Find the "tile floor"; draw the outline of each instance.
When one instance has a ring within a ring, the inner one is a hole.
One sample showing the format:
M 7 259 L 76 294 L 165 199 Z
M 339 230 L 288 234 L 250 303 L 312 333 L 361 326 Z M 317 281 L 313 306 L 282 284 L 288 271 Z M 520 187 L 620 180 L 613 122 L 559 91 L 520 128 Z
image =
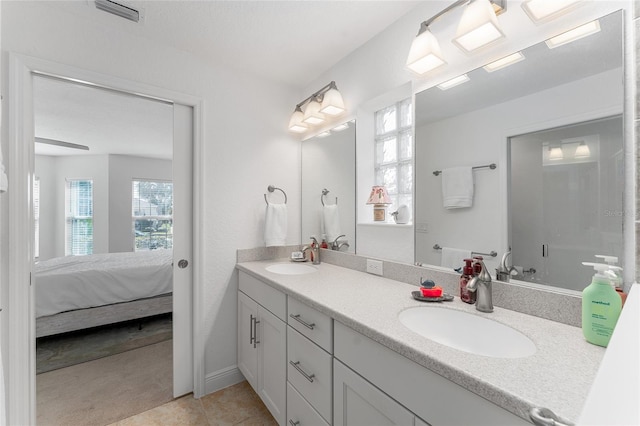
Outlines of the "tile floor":
M 208 425 L 225 426 L 229 425 L 256 426 L 273 426 L 277 424 L 258 396 L 246 381 L 240 383 L 211 394 L 205 396 L 199 400 L 195 399 L 191 394 L 177 399 L 155 408 L 112 424 L 112 426 L 147 426 L 156 425 L 161 426 L 182 425 Z

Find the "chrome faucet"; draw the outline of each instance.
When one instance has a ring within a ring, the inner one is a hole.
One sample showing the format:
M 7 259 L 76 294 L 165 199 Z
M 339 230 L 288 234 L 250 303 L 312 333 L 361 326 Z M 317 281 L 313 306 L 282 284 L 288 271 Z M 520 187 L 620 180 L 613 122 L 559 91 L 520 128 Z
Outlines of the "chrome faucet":
M 320 245 L 317 240 L 315 236 L 311 236 L 310 238 L 311 238 L 313 242 L 311 245 L 307 245 L 303 246 L 301 250 L 303 253 L 310 249 L 312 254 L 313 259 L 312 262 L 315 266 L 321 263 L 320 258 Z
M 487 270 L 485 265 L 481 259 L 475 259 L 481 266 L 481 270 L 479 274 L 471 279 L 467 284 L 467 290 L 473 292 L 477 291 L 476 304 L 476 310 L 487 313 L 493 312 L 492 293 L 492 287 L 491 276 Z
M 344 241 L 340 242 L 339 239 L 346 236 L 343 234 L 339 236 L 335 238 L 335 239 L 331 244 L 331 249 L 334 250 L 339 251 L 343 246 L 350 247 L 347 241 Z
M 510 249 L 506 252 L 505 252 L 502 257 L 500 264 L 498 268 L 496 268 L 496 279 L 505 282 L 509 282 L 511 275 L 517 275 L 518 272 L 514 266 L 508 267 L 506 266 L 507 259 L 512 253 Z

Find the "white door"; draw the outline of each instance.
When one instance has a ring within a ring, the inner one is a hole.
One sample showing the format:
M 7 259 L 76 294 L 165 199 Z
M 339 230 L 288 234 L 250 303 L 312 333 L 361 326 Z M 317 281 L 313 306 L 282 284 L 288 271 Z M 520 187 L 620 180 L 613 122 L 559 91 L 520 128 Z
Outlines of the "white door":
M 259 324 L 257 336 L 258 350 L 258 387 L 257 392 L 279 425 L 284 425 L 286 421 L 286 379 L 287 375 L 286 368 L 286 335 L 287 327 L 285 323 L 262 306 L 258 306 Z
M 193 391 L 194 387 L 193 376 L 193 344 L 192 325 L 193 299 L 192 294 L 193 268 L 192 264 L 193 228 L 193 108 L 185 105 L 174 104 L 173 178 L 174 194 L 173 228 L 173 339 L 173 396 L 177 397 Z

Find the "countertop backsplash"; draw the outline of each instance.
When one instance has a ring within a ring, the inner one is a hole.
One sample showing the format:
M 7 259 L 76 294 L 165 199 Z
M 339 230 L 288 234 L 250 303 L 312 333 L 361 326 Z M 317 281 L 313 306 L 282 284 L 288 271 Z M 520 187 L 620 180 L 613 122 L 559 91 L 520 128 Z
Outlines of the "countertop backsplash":
M 506 283 L 493 280 L 493 304 L 500 307 L 577 327 L 581 327 L 581 296 L 568 294 L 552 289 L 528 287 L 517 283 Z M 419 286 L 420 279 L 431 279 L 447 293 L 458 296 L 459 282 L 459 274 L 453 271 L 449 272 L 440 268 L 418 266 L 383 260 L 383 276 L 389 279 Z M 289 258 L 291 253 L 300 249 L 299 245 L 278 247 L 261 247 L 249 249 L 237 249 L 237 263 L 264 260 L 285 260 Z M 326 263 L 366 273 L 366 261 L 367 257 L 343 252 L 321 249 L 321 260 Z

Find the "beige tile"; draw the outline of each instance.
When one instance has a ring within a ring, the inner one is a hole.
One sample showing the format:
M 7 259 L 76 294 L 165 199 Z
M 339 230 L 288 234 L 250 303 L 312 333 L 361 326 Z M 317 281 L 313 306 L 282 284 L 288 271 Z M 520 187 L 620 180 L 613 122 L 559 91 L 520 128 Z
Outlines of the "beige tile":
M 145 412 L 128 418 L 113 424 L 112 426 L 168 426 L 205 425 L 209 424 L 201 404 L 198 400 L 194 399 L 192 395 L 188 395 Z
M 275 424 L 271 415 L 258 396 L 246 381 L 206 396 L 200 400 L 204 409 L 210 425 L 230 425 L 245 424 L 260 425 Z

